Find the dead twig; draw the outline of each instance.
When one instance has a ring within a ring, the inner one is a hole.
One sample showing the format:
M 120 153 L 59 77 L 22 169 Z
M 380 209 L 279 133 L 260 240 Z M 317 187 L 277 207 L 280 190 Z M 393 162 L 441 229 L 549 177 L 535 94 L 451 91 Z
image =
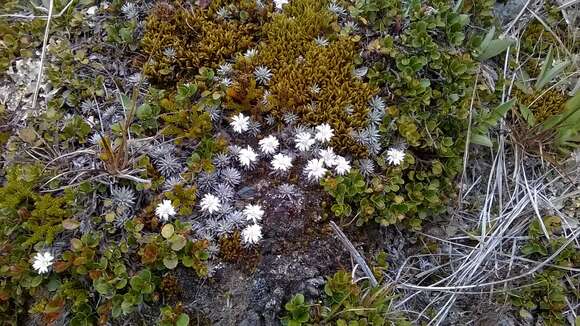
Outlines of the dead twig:
M 330 224 L 332 228 L 337 235 L 339 239 L 344 246 L 350 253 L 360 267 L 367 276 L 372 286 L 374 287 L 378 286 L 378 282 L 374 276 L 371 270 L 367 264 L 363 256 L 358 252 L 354 246 L 338 226 L 331 220 Z

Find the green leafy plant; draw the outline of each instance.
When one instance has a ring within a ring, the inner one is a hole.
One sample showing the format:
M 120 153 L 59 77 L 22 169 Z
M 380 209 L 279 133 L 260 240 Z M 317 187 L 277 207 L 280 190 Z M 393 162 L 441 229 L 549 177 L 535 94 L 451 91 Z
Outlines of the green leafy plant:
M 309 321 L 310 317 L 309 313 L 310 307 L 305 302 L 304 296 L 301 294 L 296 294 L 284 306 L 287 313 L 287 315 L 282 318 L 282 324 L 286 326 L 300 326 Z
M 316 325 L 327 324 L 344 326 L 351 325 L 390 325 L 407 326 L 411 324 L 402 317 L 394 313 L 389 313 L 389 304 L 393 296 L 387 287 L 372 287 L 366 282 L 356 283 L 352 281 L 350 273 L 341 270 L 328 278 L 324 288 L 325 296 L 321 304 L 316 304 L 311 307 L 304 303 L 304 296 L 300 294 L 295 295 L 285 306 L 288 313 L 283 319 L 284 325 Z
M 514 133 L 519 143 L 523 145 L 526 150 L 543 155 L 549 161 L 555 163 L 559 155 L 566 155 L 576 149 L 580 143 L 580 91 L 564 103 L 562 112 L 552 114 L 544 120 L 539 123 L 534 113 L 526 105 L 521 105 L 518 118 L 524 121 L 514 120 Z
M 487 60 L 496 56 L 504 52 L 511 46 L 516 42 L 512 39 L 506 38 L 494 39 L 496 28 L 492 26 L 481 43 L 477 50 L 478 54 L 477 58 L 481 61 Z
M 133 311 L 148 298 L 149 298 L 155 289 L 154 277 L 150 270 L 146 269 L 143 269 L 134 276 L 130 278 L 129 283 L 130 287 L 127 293 L 121 295 L 119 294 L 112 297 L 112 316 L 117 317 L 123 314 L 127 314 Z
M 520 290 L 512 291 L 512 304 L 520 309 L 520 314 L 524 317 L 541 317 L 546 325 L 561 325 L 565 323 L 564 312 L 568 306 L 566 302 L 566 296 L 576 296 L 578 281 L 567 276 L 567 270 L 555 267 L 547 267 L 535 275 L 528 285 Z M 557 235 L 561 227 L 561 219 L 556 216 L 545 216 L 541 222 L 537 219 L 532 222 L 528 232 L 529 239 L 520 250 L 527 258 L 542 260 L 551 255 L 566 243 L 566 238 Z M 576 266 L 580 263 L 580 250 L 570 245 L 560 251 L 553 263 L 557 266 L 566 268 Z M 546 234 L 550 237 L 548 241 Z
M 188 326 L 190 321 L 189 317 L 186 313 L 182 312 L 182 308 L 180 304 L 175 307 L 165 306 L 160 309 L 161 314 L 159 324 L 161 326 Z
M 165 224 L 161 230 L 161 234 L 154 234 L 144 237 L 139 240 L 140 244 L 139 254 L 143 264 L 159 269 L 175 269 L 180 261 L 186 267 L 193 268 L 199 276 L 203 276 L 207 275 L 207 267 L 203 262 L 209 258 L 206 249 L 208 245 L 207 240 L 193 241 L 187 238 L 187 234 L 191 231 L 191 224 L 177 221 L 173 224 Z
M 563 61 L 555 65 L 554 66 L 553 49 L 551 46 L 543 63 L 542 68 L 534 86 L 535 90 L 541 90 L 556 77 L 560 75 L 566 68 L 570 63 L 568 60 Z
M 507 112 L 511 110 L 515 104 L 517 100 L 513 99 L 501 104 L 488 112 L 484 112 L 480 113 L 475 117 L 475 121 L 471 131 L 470 138 L 470 142 L 476 144 L 490 147 L 494 146 L 488 134 L 489 130 L 497 125 L 500 120 L 506 116 Z

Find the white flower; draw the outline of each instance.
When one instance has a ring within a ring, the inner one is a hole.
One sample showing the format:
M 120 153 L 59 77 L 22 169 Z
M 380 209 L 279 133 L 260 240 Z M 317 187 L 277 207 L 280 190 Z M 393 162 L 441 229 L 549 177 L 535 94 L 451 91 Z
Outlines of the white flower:
M 298 150 L 302 151 L 306 151 L 310 149 L 310 148 L 315 142 L 315 140 L 310 136 L 312 135 L 308 132 L 301 132 L 296 135 L 295 142 L 295 146 Z
M 95 15 L 98 9 L 98 7 L 97 6 L 93 6 L 89 8 L 88 8 L 86 12 L 87 15 L 91 16 Z
M 335 162 L 335 170 L 336 174 L 340 175 L 344 175 L 350 172 L 351 168 L 350 162 L 343 157 L 341 156 L 337 156 L 334 162 Z
M 221 207 L 220 201 L 219 198 L 213 195 L 208 193 L 209 194 L 205 194 L 200 203 L 201 209 L 201 211 L 206 211 L 211 214 L 218 211 Z
M 47 252 L 43 252 L 45 253 L 36 253 L 35 258 L 34 256 L 33 268 L 40 274 L 49 272 L 48 271 L 48 267 L 52 266 L 54 258 L 51 253 Z
M 274 154 L 277 149 L 279 145 L 279 143 L 278 139 L 274 136 L 271 135 L 259 141 L 259 145 L 262 152 L 266 154 Z
M 307 165 L 304 170 L 305 173 L 310 180 L 317 181 L 324 177 L 324 176 L 328 170 L 324 167 L 324 161 L 321 159 L 313 159 L 309 161 L 308 161 Z
M 158 204 L 155 210 L 155 214 L 161 219 L 166 221 L 172 216 L 176 215 L 176 212 L 170 200 L 163 200 L 162 203 Z
M 334 131 L 330 126 L 329 124 L 325 123 L 320 125 L 315 128 L 316 130 L 315 139 L 323 143 L 329 142 L 334 135 Z
M 290 156 L 283 154 L 279 153 L 279 154 L 274 155 L 273 159 L 271 162 L 272 168 L 275 170 L 285 172 L 289 170 L 292 166 L 292 159 Z
M 253 224 L 243 229 L 241 234 L 242 236 L 242 241 L 246 244 L 255 244 L 258 242 L 262 239 L 262 228 L 261 226 L 257 224 Z
M 258 51 L 255 49 L 249 49 L 244 53 L 244 57 L 247 59 L 250 59 L 257 55 Z
M 277 9 L 282 9 L 283 7 L 283 5 L 288 4 L 289 1 L 287 0 L 274 0 L 275 5 Z
M 246 205 L 243 211 L 243 213 L 247 220 L 250 220 L 256 223 L 261 220 L 264 214 L 264 211 L 260 205 L 257 205 L 250 204 Z
M 324 162 L 326 166 L 331 167 L 335 165 L 337 156 L 334 152 L 332 147 L 328 147 L 330 148 L 319 150 L 319 155 L 320 157 Z
M 249 128 L 249 117 L 244 116 L 241 112 L 236 116 L 232 117 L 232 122 L 230 122 L 230 125 L 236 133 L 241 133 L 247 131 Z
M 256 161 L 257 159 L 257 154 L 249 145 L 245 148 L 240 150 L 238 154 L 238 159 L 241 165 L 245 167 L 250 167 L 252 163 Z
M 390 148 L 387 152 L 387 160 L 390 164 L 395 165 L 400 165 L 403 160 L 404 160 L 405 156 L 405 152 L 399 149 L 394 148 Z

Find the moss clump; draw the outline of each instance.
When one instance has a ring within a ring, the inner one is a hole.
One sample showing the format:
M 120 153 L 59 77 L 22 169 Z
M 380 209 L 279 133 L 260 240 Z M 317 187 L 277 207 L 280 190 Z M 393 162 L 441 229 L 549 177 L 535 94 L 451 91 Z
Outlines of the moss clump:
M 549 118 L 562 112 L 563 109 L 568 97 L 560 91 L 556 89 L 550 89 L 545 92 L 533 92 L 529 94 L 526 94 L 514 88 L 513 96 L 517 98 L 519 103 L 528 106 L 534 115 L 534 117 L 538 123 L 542 123 Z M 538 98 L 542 94 L 542 96 Z
M 259 46 L 259 50 L 255 61 L 267 66 L 275 71 L 277 67 L 294 62 L 300 56 L 305 54 L 314 44 L 314 40 L 317 36 L 326 35 L 333 32 L 332 27 L 336 20 L 326 8 L 328 1 L 296 0 L 286 5 L 283 13 L 277 13 L 272 15 L 272 21 L 263 25 L 263 37 Z
M 279 115 L 289 110 L 297 114 L 305 124 L 317 124 L 328 122 L 333 128 L 338 136 L 333 141 L 332 146 L 342 152 L 349 153 L 359 156 L 364 156 L 364 148 L 356 143 L 350 135 L 352 131 L 366 127 L 367 121 L 367 102 L 378 90 L 353 77 L 351 73 L 354 66 L 354 57 L 356 53 L 355 44 L 347 39 L 339 39 L 325 47 L 318 46 L 312 41 L 310 46 L 304 54 L 303 59 L 295 60 L 278 68 L 272 82 L 270 90 L 275 99 L 272 104 L 272 111 Z M 317 84 L 320 88 L 320 93 L 314 94 L 308 89 Z
M 163 276 L 160 283 L 160 289 L 166 298 L 173 299 L 174 299 L 178 298 L 181 294 L 182 290 L 176 277 L 170 274 Z
M 197 191 L 196 187 L 192 186 L 186 186 L 179 184 L 173 187 L 172 191 L 166 193 L 166 197 L 171 200 L 173 204 L 177 209 L 178 213 L 181 215 L 188 215 L 192 214 L 194 207 L 195 209 Z
M 224 236 L 219 239 L 220 256 L 224 261 L 229 262 L 238 262 L 244 256 L 245 250 L 241 244 L 241 238 L 240 233 L 237 231 L 232 234 Z
M 219 255 L 222 260 L 226 262 L 235 263 L 242 263 L 244 267 L 251 269 L 256 266 L 258 262 L 258 258 L 257 253 L 253 250 L 244 248 L 242 244 L 240 232 L 236 230 L 233 234 L 220 237 L 219 241 L 219 245 L 220 249 Z
M 257 57 L 252 62 L 251 67 L 263 65 L 269 68 L 273 74 L 272 80 L 268 83 L 270 94 L 263 110 L 278 117 L 290 111 L 298 115 L 300 122 L 307 124 L 317 124 L 327 121 L 335 130 L 336 137 L 332 145 L 339 152 L 362 156 L 366 155 L 365 148 L 355 143 L 351 136 L 351 132 L 364 127 L 367 123 L 367 102 L 378 90 L 352 76 L 357 52 L 356 42 L 345 36 L 338 37 L 334 31 L 336 19 L 327 9 L 327 1 L 296 0 L 290 3 L 285 9 L 283 14 L 274 14 L 272 21 L 264 26 L 264 36 L 260 44 Z M 328 38 L 328 45 L 321 45 L 314 40 L 318 37 Z M 316 86 L 320 89 L 317 92 L 311 89 Z
M 143 50 L 150 58 L 144 67 L 145 74 L 153 81 L 159 83 L 171 83 L 194 75 L 201 66 L 216 66 L 236 53 L 250 48 L 255 42 L 255 38 L 259 33 L 259 26 L 251 20 L 223 19 L 218 17 L 216 8 L 220 4 L 226 5 L 226 1 L 219 1 L 206 9 L 198 7 L 194 8 L 188 8 L 179 2 L 174 5 L 167 3 L 161 3 L 154 8 L 148 18 L 145 27 L 146 31 L 142 41 Z M 248 6 L 247 1 L 238 1 L 245 10 L 237 11 L 229 9 L 236 12 L 244 12 L 243 17 L 262 17 L 267 12 L 254 8 L 251 14 L 247 12 Z M 233 3 L 230 3 L 235 9 L 240 8 Z M 168 49 L 173 54 L 168 55 Z

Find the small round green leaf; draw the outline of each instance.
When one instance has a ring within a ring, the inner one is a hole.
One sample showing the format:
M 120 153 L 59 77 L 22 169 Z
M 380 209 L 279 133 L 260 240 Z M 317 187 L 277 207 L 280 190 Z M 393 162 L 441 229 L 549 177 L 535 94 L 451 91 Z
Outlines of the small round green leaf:
M 174 233 L 174 226 L 171 224 L 168 224 L 164 225 L 161 231 L 161 235 L 166 239 L 167 239 L 171 238 Z

